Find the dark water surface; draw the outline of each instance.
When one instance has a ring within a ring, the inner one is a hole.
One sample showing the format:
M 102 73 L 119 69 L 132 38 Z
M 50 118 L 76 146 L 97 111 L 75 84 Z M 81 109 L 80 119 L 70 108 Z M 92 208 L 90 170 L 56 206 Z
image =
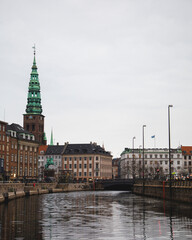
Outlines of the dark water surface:
M 167 202 L 150 198 L 145 198 L 126 192 L 114 192 L 77 192 L 50 194 L 28 197 L 10 201 L 9 203 L 0 205 L 0 239 L 4 240 L 15 239 L 19 240 L 24 239 L 40 240 L 43 239 L 72 239 L 76 240 L 87 239 L 110 239 L 114 240 L 123 239 L 177 239 L 181 240 L 188 239 L 192 240 L 192 206 Z

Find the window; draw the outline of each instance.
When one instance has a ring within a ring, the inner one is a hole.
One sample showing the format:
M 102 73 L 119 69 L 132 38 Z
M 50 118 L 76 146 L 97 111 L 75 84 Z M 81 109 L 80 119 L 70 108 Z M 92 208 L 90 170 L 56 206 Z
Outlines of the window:
M 76 169 L 77 168 L 77 164 L 74 164 L 74 168 Z
M 65 169 L 67 169 L 67 164 L 65 164 Z
M 11 162 L 15 161 L 14 160 L 14 154 L 12 154 L 11 157 Z
M 21 154 L 20 159 L 21 164 L 23 160 L 23 156 Z
M 15 153 L 15 162 L 17 162 L 17 155 Z
M 162 163 L 164 162 L 160 161 L 160 165 L 162 165 Z
M 96 156 L 96 160 L 98 160 L 98 156 Z
M 69 164 L 69 169 L 73 168 L 72 167 L 72 164 Z
M 177 165 L 181 164 L 180 163 L 180 161 L 177 161 Z
M 92 157 L 89 157 L 89 160 L 92 160 Z
M 162 154 L 160 154 L 160 158 L 162 159 Z
M 166 166 L 168 163 L 168 161 L 165 161 Z
M 83 167 L 81 166 L 83 165 L 79 164 L 79 168 Z
M 188 162 L 189 166 L 191 166 L 191 161 Z
M 84 164 L 84 168 L 87 168 L 87 164 Z
M 186 160 L 186 156 L 184 156 L 185 161 Z
M 87 174 L 88 173 L 84 172 L 84 176 L 87 176 Z
M 92 176 L 92 172 L 89 172 L 89 176 L 91 177 Z
M 155 154 L 155 158 L 157 158 L 157 154 Z
M 20 176 L 22 176 L 22 167 L 20 167 Z
M 86 156 L 85 158 L 84 156 L 84 160 L 87 160 Z
M 27 167 L 25 167 L 25 173 L 24 173 L 26 177 L 28 175 L 27 171 Z
M 92 164 L 89 164 L 89 168 L 92 168 Z
M 32 176 L 32 168 L 30 166 L 29 172 L 29 176 Z
M 25 163 L 27 163 L 28 158 L 26 154 L 25 157 Z
M 184 165 L 185 166 L 187 166 L 187 162 L 185 160 Z
M 81 172 L 79 172 L 79 176 L 81 176 Z
M 189 159 L 191 159 L 191 156 L 189 156 Z

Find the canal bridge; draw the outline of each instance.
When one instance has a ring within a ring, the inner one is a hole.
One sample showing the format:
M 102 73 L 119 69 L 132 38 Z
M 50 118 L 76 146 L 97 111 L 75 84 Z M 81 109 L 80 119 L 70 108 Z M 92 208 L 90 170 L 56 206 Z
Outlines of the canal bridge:
M 96 189 L 103 188 L 101 189 L 108 190 L 114 190 L 123 191 L 121 190 L 126 191 L 131 191 L 133 190 L 134 180 L 132 179 L 112 179 L 110 180 L 99 180 L 95 182 Z

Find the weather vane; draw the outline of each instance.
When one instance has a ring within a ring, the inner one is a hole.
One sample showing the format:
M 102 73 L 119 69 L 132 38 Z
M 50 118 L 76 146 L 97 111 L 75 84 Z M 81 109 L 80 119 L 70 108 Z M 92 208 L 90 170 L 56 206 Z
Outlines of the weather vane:
M 32 47 L 34 50 L 34 56 L 36 54 L 36 50 L 35 43 L 33 47 Z

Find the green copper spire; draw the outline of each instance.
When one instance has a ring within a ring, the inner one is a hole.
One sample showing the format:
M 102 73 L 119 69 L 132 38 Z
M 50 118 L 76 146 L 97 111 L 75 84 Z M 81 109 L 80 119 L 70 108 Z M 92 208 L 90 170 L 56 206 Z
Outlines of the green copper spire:
M 42 112 L 41 100 L 40 89 L 40 84 L 39 82 L 37 69 L 35 56 L 36 52 L 35 45 L 34 48 L 34 58 L 32 68 L 32 72 L 31 72 L 29 85 L 28 92 L 27 104 L 26 109 L 26 113 L 29 114 L 41 114 Z
M 53 131 L 51 129 L 51 136 L 50 145 L 53 145 Z

